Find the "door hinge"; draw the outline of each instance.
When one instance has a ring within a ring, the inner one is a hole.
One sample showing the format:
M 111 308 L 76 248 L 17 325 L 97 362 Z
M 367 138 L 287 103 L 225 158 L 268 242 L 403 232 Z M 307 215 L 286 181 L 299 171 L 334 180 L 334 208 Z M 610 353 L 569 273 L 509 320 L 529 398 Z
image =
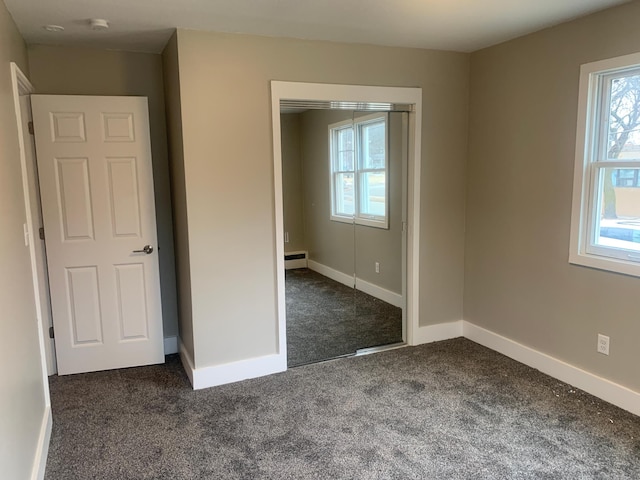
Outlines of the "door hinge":
M 54 339 L 54 327 L 52 326 L 50 327 L 49 328 L 49 338 Z
M 28 124 L 28 130 L 29 134 L 34 135 L 34 125 L 32 121 L 29 121 Z
M 45 232 L 43 227 L 40 227 L 39 230 L 39 237 L 41 240 L 45 240 Z

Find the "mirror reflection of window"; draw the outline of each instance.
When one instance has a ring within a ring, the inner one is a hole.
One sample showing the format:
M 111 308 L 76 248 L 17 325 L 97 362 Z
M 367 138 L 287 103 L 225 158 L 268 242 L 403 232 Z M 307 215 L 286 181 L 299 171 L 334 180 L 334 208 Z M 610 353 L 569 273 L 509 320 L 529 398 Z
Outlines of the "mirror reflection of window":
M 388 130 L 388 115 L 384 113 L 377 113 L 335 123 L 329 126 L 330 164 L 332 183 L 332 200 L 331 219 L 335 221 L 352 222 L 373 227 L 388 228 L 388 144 L 387 138 Z

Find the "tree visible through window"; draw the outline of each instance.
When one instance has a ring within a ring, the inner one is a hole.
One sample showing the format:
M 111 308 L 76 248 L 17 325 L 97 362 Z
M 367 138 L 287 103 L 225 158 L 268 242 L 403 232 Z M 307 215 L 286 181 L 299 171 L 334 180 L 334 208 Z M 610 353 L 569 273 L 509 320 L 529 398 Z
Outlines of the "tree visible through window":
M 332 220 L 355 223 L 384 228 L 388 227 L 387 213 L 388 203 L 387 118 L 386 114 L 375 114 L 335 124 L 329 125 L 330 157 L 332 192 Z

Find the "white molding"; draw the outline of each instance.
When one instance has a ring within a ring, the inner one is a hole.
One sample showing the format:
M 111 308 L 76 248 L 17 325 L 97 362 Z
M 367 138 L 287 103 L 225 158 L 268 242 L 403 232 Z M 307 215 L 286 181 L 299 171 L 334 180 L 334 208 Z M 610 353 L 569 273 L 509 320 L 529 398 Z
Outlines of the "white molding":
M 291 255 L 297 255 L 304 254 L 304 258 L 300 259 L 286 260 L 286 258 L 284 263 L 285 267 L 285 270 L 303 268 L 307 268 L 308 252 L 306 251 L 293 251 L 289 252 L 284 252 L 285 257 Z
M 344 273 L 315 261 L 309 259 L 307 263 L 309 269 L 351 288 L 354 288 L 397 307 L 402 308 L 403 304 L 402 295 L 383 288 L 379 286 L 356 277 L 354 282 L 354 276 Z
M 285 261 L 285 270 L 295 269 L 306 268 L 308 267 L 307 259 L 305 257 L 304 259 L 286 260 Z
M 50 406 L 46 404 L 44 412 L 33 465 L 31 479 L 34 480 L 43 480 L 44 478 L 52 428 L 52 414 Z
M 310 259 L 307 260 L 308 268 L 322 275 L 349 287 L 352 288 L 354 287 L 354 276 L 344 273 L 320 263 Z
M 463 325 L 463 334 L 468 339 L 509 357 L 528 366 L 536 369 L 552 377 L 569 384 L 636 415 L 640 415 L 640 393 L 581 369 L 549 355 L 545 354 L 488 330 L 465 321 Z
M 412 338 L 412 342 L 408 342 L 410 346 L 415 346 L 428 343 L 456 338 L 463 336 L 463 320 L 418 327 Z
M 356 289 L 381 300 L 394 306 L 399 308 L 403 308 L 403 300 L 402 295 L 389 290 L 369 282 L 356 277 L 355 284 Z
M 164 355 L 174 354 L 179 352 L 178 340 L 178 336 L 167 336 L 169 337 L 164 337 Z
M 194 390 L 197 390 L 264 376 L 285 371 L 287 368 L 287 362 L 286 353 L 276 354 L 218 365 L 199 368 L 196 369 L 183 343 L 179 340 L 181 362 L 186 373 Z
M 271 81 L 271 90 L 272 130 L 274 171 L 275 242 L 278 334 L 278 352 L 286 358 L 286 314 L 284 269 L 284 231 L 282 181 L 282 155 L 280 113 L 280 99 L 298 99 L 328 101 L 384 102 L 413 105 L 413 112 L 409 113 L 408 130 L 409 141 L 408 152 L 407 226 L 406 281 L 406 332 L 403 331 L 405 341 L 411 345 L 419 327 L 420 235 L 420 192 L 422 154 L 421 149 L 422 121 L 422 88 L 365 86 L 278 81 Z
M 264 376 L 285 371 L 287 368 L 286 358 L 279 354 L 274 354 L 225 364 L 200 368 L 193 370 L 193 379 L 192 383 L 194 390 L 212 387 Z

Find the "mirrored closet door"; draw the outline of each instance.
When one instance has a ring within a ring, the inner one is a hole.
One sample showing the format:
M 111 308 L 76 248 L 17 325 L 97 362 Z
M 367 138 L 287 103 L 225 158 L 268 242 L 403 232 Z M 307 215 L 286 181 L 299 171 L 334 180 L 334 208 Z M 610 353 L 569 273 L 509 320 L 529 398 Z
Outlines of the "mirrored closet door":
M 393 111 L 352 110 L 311 104 L 303 105 L 281 105 L 281 129 L 282 151 L 286 319 L 288 366 L 292 367 L 357 353 L 363 350 L 402 343 L 405 335 L 405 249 L 407 128 L 407 113 Z

